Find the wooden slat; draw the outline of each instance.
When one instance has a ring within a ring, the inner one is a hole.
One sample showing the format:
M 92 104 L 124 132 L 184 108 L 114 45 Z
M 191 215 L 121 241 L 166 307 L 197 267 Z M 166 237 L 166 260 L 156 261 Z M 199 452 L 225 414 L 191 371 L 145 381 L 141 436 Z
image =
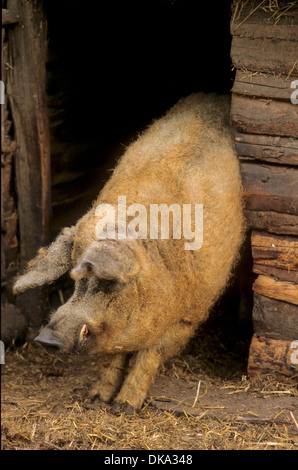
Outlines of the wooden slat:
M 234 66 L 238 68 L 242 68 L 260 72 L 279 73 L 293 77 L 293 79 L 298 76 L 297 43 L 293 41 L 285 40 L 280 40 L 277 36 L 275 39 L 257 38 L 245 38 L 237 36 L 233 36 L 231 48 L 231 58 Z
M 249 162 L 240 162 L 240 168 L 242 179 L 247 210 L 258 211 L 271 211 L 289 214 L 298 215 L 298 169 L 292 167 L 288 167 L 273 165 L 261 165 Z
M 255 99 L 233 94 L 231 108 L 231 120 L 232 124 L 239 131 L 249 134 L 263 134 L 274 135 L 298 138 L 298 106 L 293 105 L 290 100 L 288 102 L 282 101 L 267 100 Z
M 248 375 L 251 377 L 261 375 L 274 374 L 277 378 L 290 377 L 296 377 L 298 372 L 298 366 L 296 363 L 296 353 L 295 352 L 297 347 L 295 341 L 287 340 L 275 339 L 264 336 L 254 334 L 251 342 L 249 354 L 248 367 Z
M 298 139 L 289 137 L 285 137 L 251 134 L 243 134 L 239 132 L 236 132 L 235 146 L 238 156 L 252 157 L 250 159 L 261 160 L 259 161 L 293 165 L 298 166 Z
M 292 282 L 275 280 L 275 279 L 269 276 L 259 275 L 253 284 L 253 290 L 258 293 L 267 297 L 274 298 L 272 299 L 282 300 L 286 302 L 298 305 L 298 284 Z
M 253 315 L 252 313 L 254 331 L 258 334 L 273 338 L 294 340 L 298 338 L 298 308 L 296 305 L 279 300 L 266 297 L 255 292 L 254 297 Z
M 7 30 L 8 46 L 8 63 L 13 65 L 7 70 L 7 94 L 13 121 L 15 139 L 17 143 L 15 166 L 19 236 L 20 240 L 20 259 L 21 270 L 36 253 L 37 249 L 48 242 L 51 212 L 50 144 L 48 123 L 45 74 L 46 52 L 46 30 L 43 3 L 36 0 L 29 1 L 23 0 L 7 0 L 7 8 L 20 16 L 20 23 Z M 24 310 L 32 325 L 40 326 L 44 313 L 42 309 L 44 297 L 43 291 L 33 292 L 28 291 L 20 296 L 17 300 Z
M 252 255 L 254 263 L 283 269 L 290 271 L 298 271 L 298 241 L 297 237 L 283 236 L 274 235 L 262 232 L 253 231 L 251 235 L 251 239 Z
M 293 92 L 293 88 L 291 88 L 292 79 L 284 75 L 276 75 L 268 73 L 267 74 L 240 70 L 237 70 L 232 90 L 232 92 L 238 94 L 246 96 L 268 99 L 274 99 L 286 101 L 289 101 Z M 297 47 L 298 49 L 298 42 Z
M 273 211 L 269 210 L 244 210 L 246 221 L 247 227 L 250 229 L 265 230 L 271 233 L 281 234 L 285 234 L 298 236 L 298 215 L 280 213 Z
M 295 41 L 298 42 L 298 28 L 297 24 L 286 24 L 282 25 L 276 24 L 264 24 L 264 20 L 259 20 L 263 22 L 261 24 L 252 22 L 252 18 L 248 18 L 244 23 L 240 24 L 242 20 L 234 22 L 231 25 L 230 32 L 231 30 L 231 35 L 243 38 L 258 39 L 275 39 L 277 38 L 281 40 Z
M 284 281 L 294 282 L 294 283 L 298 284 L 298 271 L 293 271 L 261 264 L 253 263 L 252 270 L 252 272 L 256 274 L 260 274 L 270 276 L 277 280 Z
M 278 38 L 293 41 L 298 41 L 298 34 L 297 30 L 298 20 L 298 4 L 294 2 L 288 2 L 288 4 L 275 2 L 269 6 L 267 0 L 250 0 L 248 3 L 241 0 L 234 0 L 232 7 L 231 24 L 231 34 L 242 37 L 255 38 L 266 38 L 273 39 Z

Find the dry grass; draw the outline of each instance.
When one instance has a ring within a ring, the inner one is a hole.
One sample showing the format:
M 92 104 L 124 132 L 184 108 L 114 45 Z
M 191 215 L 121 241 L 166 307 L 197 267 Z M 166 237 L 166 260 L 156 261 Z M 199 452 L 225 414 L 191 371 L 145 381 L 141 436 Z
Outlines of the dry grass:
M 239 20 L 239 18 L 243 16 L 243 18 L 237 25 L 235 28 L 235 31 L 240 27 L 259 10 L 261 10 L 266 13 L 266 21 L 273 24 L 278 24 L 281 18 L 297 6 L 297 1 L 264 0 L 258 2 L 249 0 L 240 0 L 233 3 L 232 8 L 231 25 L 233 26 L 234 22 Z M 243 15 L 243 11 L 246 13 Z
M 109 406 L 98 402 L 91 403 L 87 396 L 87 389 L 96 371 L 96 361 L 93 359 L 87 363 L 82 357 L 60 356 L 50 354 L 38 345 L 29 343 L 20 348 L 7 352 L 2 377 L 2 449 L 59 450 L 91 449 L 96 450 L 142 450 L 251 449 L 298 449 L 298 427 L 294 409 L 284 409 L 269 419 L 262 419 L 250 409 L 249 396 L 266 397 L 266 405 L 275 396 L 297 397 L 297 386 L 292 383 L 280 383 L 271 377 L 251 380 L 240 376 L 226 380 L 218 377 L 214 371 L 218 369 L 219 362 L 211 369 L 207 359 L 204 365 L 197 357 L 188 355 L 173 360 L 170 365 L 162 370 L 161 377 L 164 382 L 176 380 L 186 391 L 192 383 L 191 398 L 185 395 L 185 408 L 180 406 L 179 401 L 169 394 L 158 395 L 159 390 L 154 387 L 153 395 L 141 412 L 136 416 L 116 415 L 112 413 Z M 243 403 L 247 404 L 245 412 L 239 417 L 228 411 L 221 401 L 207 402 L 212 388 L 224 394 L 225 400 L 243 396 Z M 170 411 L 156 406 L 158 403 L 166 405 L 170 403 L 174 406 Z M 209 368 L 210 374 L 202 376 L 202 367 Z

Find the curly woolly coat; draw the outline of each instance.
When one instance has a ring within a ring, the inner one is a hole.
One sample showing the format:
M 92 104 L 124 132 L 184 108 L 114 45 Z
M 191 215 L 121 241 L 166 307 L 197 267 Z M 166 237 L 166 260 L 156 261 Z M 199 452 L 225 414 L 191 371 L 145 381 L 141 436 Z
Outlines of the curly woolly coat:
M 238 255 L 244 232 L 241 180 L 229 122 L 230 105 L 228 97 L 200 94 L 195 94 L 179 101 L 164 117 L 154 122 L 133 144 L 128 147 L 109 180 L 88 212 L 74 227 L 64 229 L 49 248 L 40 250 L 37 256 L 29 265 L 25 274 L 18 279 L 14 287 L 15 292 L 53 281 L 69 269 L 76 282 L 73 296 L 53 314 L 47 327 L 42 330 L 37 340 L 69 350 L 74 349 L 109 355 L 108 365 L 99 361 L 100 378 L 91 391 L 92 395 L 98 395 L 106 402 L 115 398 L 115 402 L 138 410 L 142 405 L 148 390 L 160 365 L 184 346 L 200 323 L 206 319 L 211 308 L 226 286 Z M 127 206 L 133 203 L 143 204 L 149 210 L 150 204 L 203 204 L 203 245 L 198 251 L 184 250 L 185 239 L 96 240 L 95 229 L 98 218 L 95 213 L 97 206 L 106 203 L 114 206 L 117 215 L 118 195 L 126 195 Z M 127 353 L 135 352 L 129 371 L 125 371 Z

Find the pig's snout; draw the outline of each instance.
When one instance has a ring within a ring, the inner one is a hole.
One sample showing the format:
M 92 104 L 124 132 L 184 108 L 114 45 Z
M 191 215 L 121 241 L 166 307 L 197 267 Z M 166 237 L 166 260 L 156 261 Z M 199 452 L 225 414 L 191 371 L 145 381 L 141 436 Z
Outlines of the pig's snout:
M 64 344 L 61 340 L 54 337 L 53 333 L 49 330 L 44 330 L 33 340 L 46 346 L 55 347 L 53 348 L 63 349 L 64 345 Z

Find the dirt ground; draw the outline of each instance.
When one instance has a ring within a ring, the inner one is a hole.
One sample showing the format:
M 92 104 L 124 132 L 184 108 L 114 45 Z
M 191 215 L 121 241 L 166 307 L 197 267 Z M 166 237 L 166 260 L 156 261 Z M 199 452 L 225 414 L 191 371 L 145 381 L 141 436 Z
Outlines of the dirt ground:
M 97 401 L 91 402 L 88 396 L 88 387 L 96 378 L 97 361 L 95 357 L 68 356 L 50 352 L 32 341 L 30 337 L 24 345 L 6 350 L 5 363 L 2 367 L 2 450 L 144 450 L 267 449 L 298 450 L 298 396 L 297 383 L 276 381 L 272 376 L 250 379 L 244 374 L 246 365 L 242 353 L 231 352 L 226 344 L 221 344 L 212 332 L 200 342 L 196 339 L 196 348 L 190 348 L 164 366 L 151 389 L 147 402 L 139 414 L 129 416 L 122 414 L 113 414 L 110 406 Z

